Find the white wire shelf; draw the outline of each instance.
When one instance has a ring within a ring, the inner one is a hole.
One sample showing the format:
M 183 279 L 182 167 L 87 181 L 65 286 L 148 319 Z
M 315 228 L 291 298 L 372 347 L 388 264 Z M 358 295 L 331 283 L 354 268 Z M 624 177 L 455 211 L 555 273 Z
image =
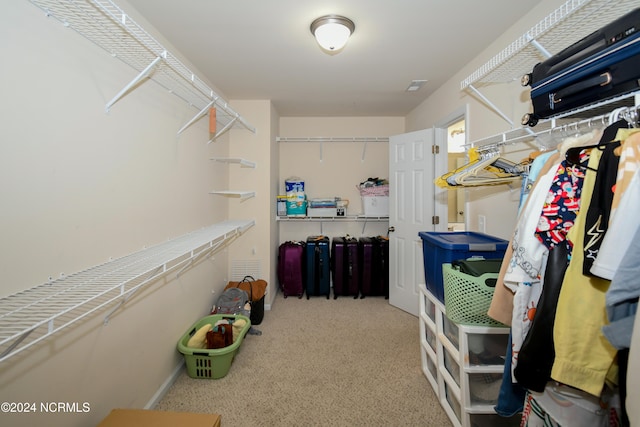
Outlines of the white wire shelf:
M 213 191 L 209 193 L 213 194 L 220 195 L 228 197 L 239 198 L 243 200 L 250 198 L 255 197 L 255 192 L 251 191 L 241 191 L 225 190 L 222 190 L 218 191 Z
M 34 287 L 0 299 L 0 362 L 16 355 L 65 328 L 100 310 L 113 307 L 105 318 L 105 324 L 111 315 L 142 287 L 169 273 L 177 270 L 178 275 L 192 264 L 216 251 L 254 225 L 254 220 L 224 221 L 187 234 L 172 240 L 73 274 Z
M 211 158 L 211 160 L 217 161 L 223 163 L 238 164 L 243 168 L 255 168 L 257 163 L 241 158 L 219 157 Z
M 547 55 L 557 53 L 588 35 L 604 25 L 624 15 L 640 5 L 639 0 L 569 0 L 553 12 L 474 72 L 461 82 L 461 91 L 471 86 L 492 83 L 503 83 L 521 79 L 522 75 L 530 73 L 534 65 L 544 60 Z
M 106 105 L 107 111 L 118 101 L 136 87 L 142 80 L 149 78 L 200 111 L 189 122 L 178 131 L 178 135 L 196 121 L 208 114 L 210 108 L 216 108 L 216 131 L 213 140 L 232 127 L 243 128 L 255 133 L 255 129 L 249 124 L 203 81 L 140 26 L 111 0 L 29 0 L 35 5 L 45 11 L 46 15 L 54 18 L 75 31 L 136 70 L 139 74 Z

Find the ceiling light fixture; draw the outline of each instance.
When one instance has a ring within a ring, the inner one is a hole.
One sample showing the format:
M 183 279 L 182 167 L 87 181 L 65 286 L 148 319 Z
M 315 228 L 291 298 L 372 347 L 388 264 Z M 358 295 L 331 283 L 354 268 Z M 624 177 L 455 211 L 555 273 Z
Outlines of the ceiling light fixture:
M 346 44 L 349 38 L 355 29 L 355 24 L 349 19 L 345 17 L 337 15 L 328 15 L 317 18 L 310 25 L 311 34 L 312 33 L 321 47 L 330 52 L 336 52 L 343 48 Z

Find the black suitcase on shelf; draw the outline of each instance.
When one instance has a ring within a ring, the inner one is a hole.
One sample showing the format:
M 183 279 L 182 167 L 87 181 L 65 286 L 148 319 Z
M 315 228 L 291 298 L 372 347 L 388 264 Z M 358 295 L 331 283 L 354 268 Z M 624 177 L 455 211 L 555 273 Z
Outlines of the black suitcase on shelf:
M 305 254 L 305 284 L 307 299 L 311 296 L 325 296 L 329 299 L 331 290 L 330 285 L 330 250 L 329 246 L 330 242 L 328 236 L 309 236 L 306 241 Z
M 566 112 L 640 90 L 640 7 L 605 26 L 535 66 L 530 74 L 523 76 L 521 84 L 531 86 L 530 94 L 534 112 L 523 115 L 522 125 L 535 126 L 540 119 L 550 118 Z
M 388 297 L 388 239 L 379 237 L 361 237 L 359 240 L 359 260 L 361 268 L 360 285 L 360 290 L 361 298 L 368 296 L 383 296 Z
M 357 299 L 359 292 L 359 279 L 358 238 L 348 237 L 333 237 L 331 244 L 331 270 L 333 282 L 333 294 L 335 299 L 339 296 L 352 296 Z
M 279 246 L 277 272 L 280 288 L 285 298 L 293 295 L 301 298 L 304 293 L 304 258 L 305 242 L 295 241 L 288 241 L 283 243 Z

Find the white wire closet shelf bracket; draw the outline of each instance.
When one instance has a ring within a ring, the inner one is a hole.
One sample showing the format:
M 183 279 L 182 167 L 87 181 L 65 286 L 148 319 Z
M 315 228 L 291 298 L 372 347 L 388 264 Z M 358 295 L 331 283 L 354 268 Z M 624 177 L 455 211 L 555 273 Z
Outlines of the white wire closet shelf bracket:
M 179 130 L 178 134 L 209 113 L 211 108 L 216 109 L 216 131 L 212 141 L 231 128 L 243 128 L 255 133 L 255 128 L 250 125 L 204 82 L 113 2 L 109 0 L 28 0 L 40 8 L 49 16 L 54 18 L 136 70 L 139 74 L 105 105 L 107 111 L 117 102 L 134 89 L 145 79 L 150 79 L 198 110 L 197 114 Z
M 5 297 L 0 298 L 0 362 L 30 348 L 37 343 L 94 313 L 113 307 L 106 315 L 104 321 L 108 322 L 110 316 L 124 304 L 142 287 L 172 272 L 179 275 L 193 264 L 222 248 L 255 224 L 254 220 L 237 220 L 218 223 L 137 252 Z
M 513 127 L 514 122 L 478 90 L 483 86 L 499 83 L 506 83 L 518 80 L 524 75 L 530 73 L 536 64 L 587 36 L 604 25 L 622 16 L 640 5 L 639 0 L 569 0 L 550 14 L 461 82 L 461 90 L 470 90 Z M 532 133 L 530 129 L 526 128 L 525 132 Z

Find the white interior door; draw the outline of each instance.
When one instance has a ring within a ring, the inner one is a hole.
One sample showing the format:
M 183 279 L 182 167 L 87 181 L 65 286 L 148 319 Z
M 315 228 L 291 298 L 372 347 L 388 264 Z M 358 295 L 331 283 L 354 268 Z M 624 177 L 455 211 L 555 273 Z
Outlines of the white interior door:
M 390 209 L 389 223 L 391 232 L 389 233 L 390 269 L 390 282 L 389 301 L 392 305 L 417 316 L 419 308 L 419 286 L 425 286 L 422 240 L 419 236 L 419 231 L 434 231 L 432 220 L 435 210 L 435 191 L 433 182 L 435 178 L 434 157 L 432 150 L 434 135 L 433 128 L 390 137 L 389 145 Z

